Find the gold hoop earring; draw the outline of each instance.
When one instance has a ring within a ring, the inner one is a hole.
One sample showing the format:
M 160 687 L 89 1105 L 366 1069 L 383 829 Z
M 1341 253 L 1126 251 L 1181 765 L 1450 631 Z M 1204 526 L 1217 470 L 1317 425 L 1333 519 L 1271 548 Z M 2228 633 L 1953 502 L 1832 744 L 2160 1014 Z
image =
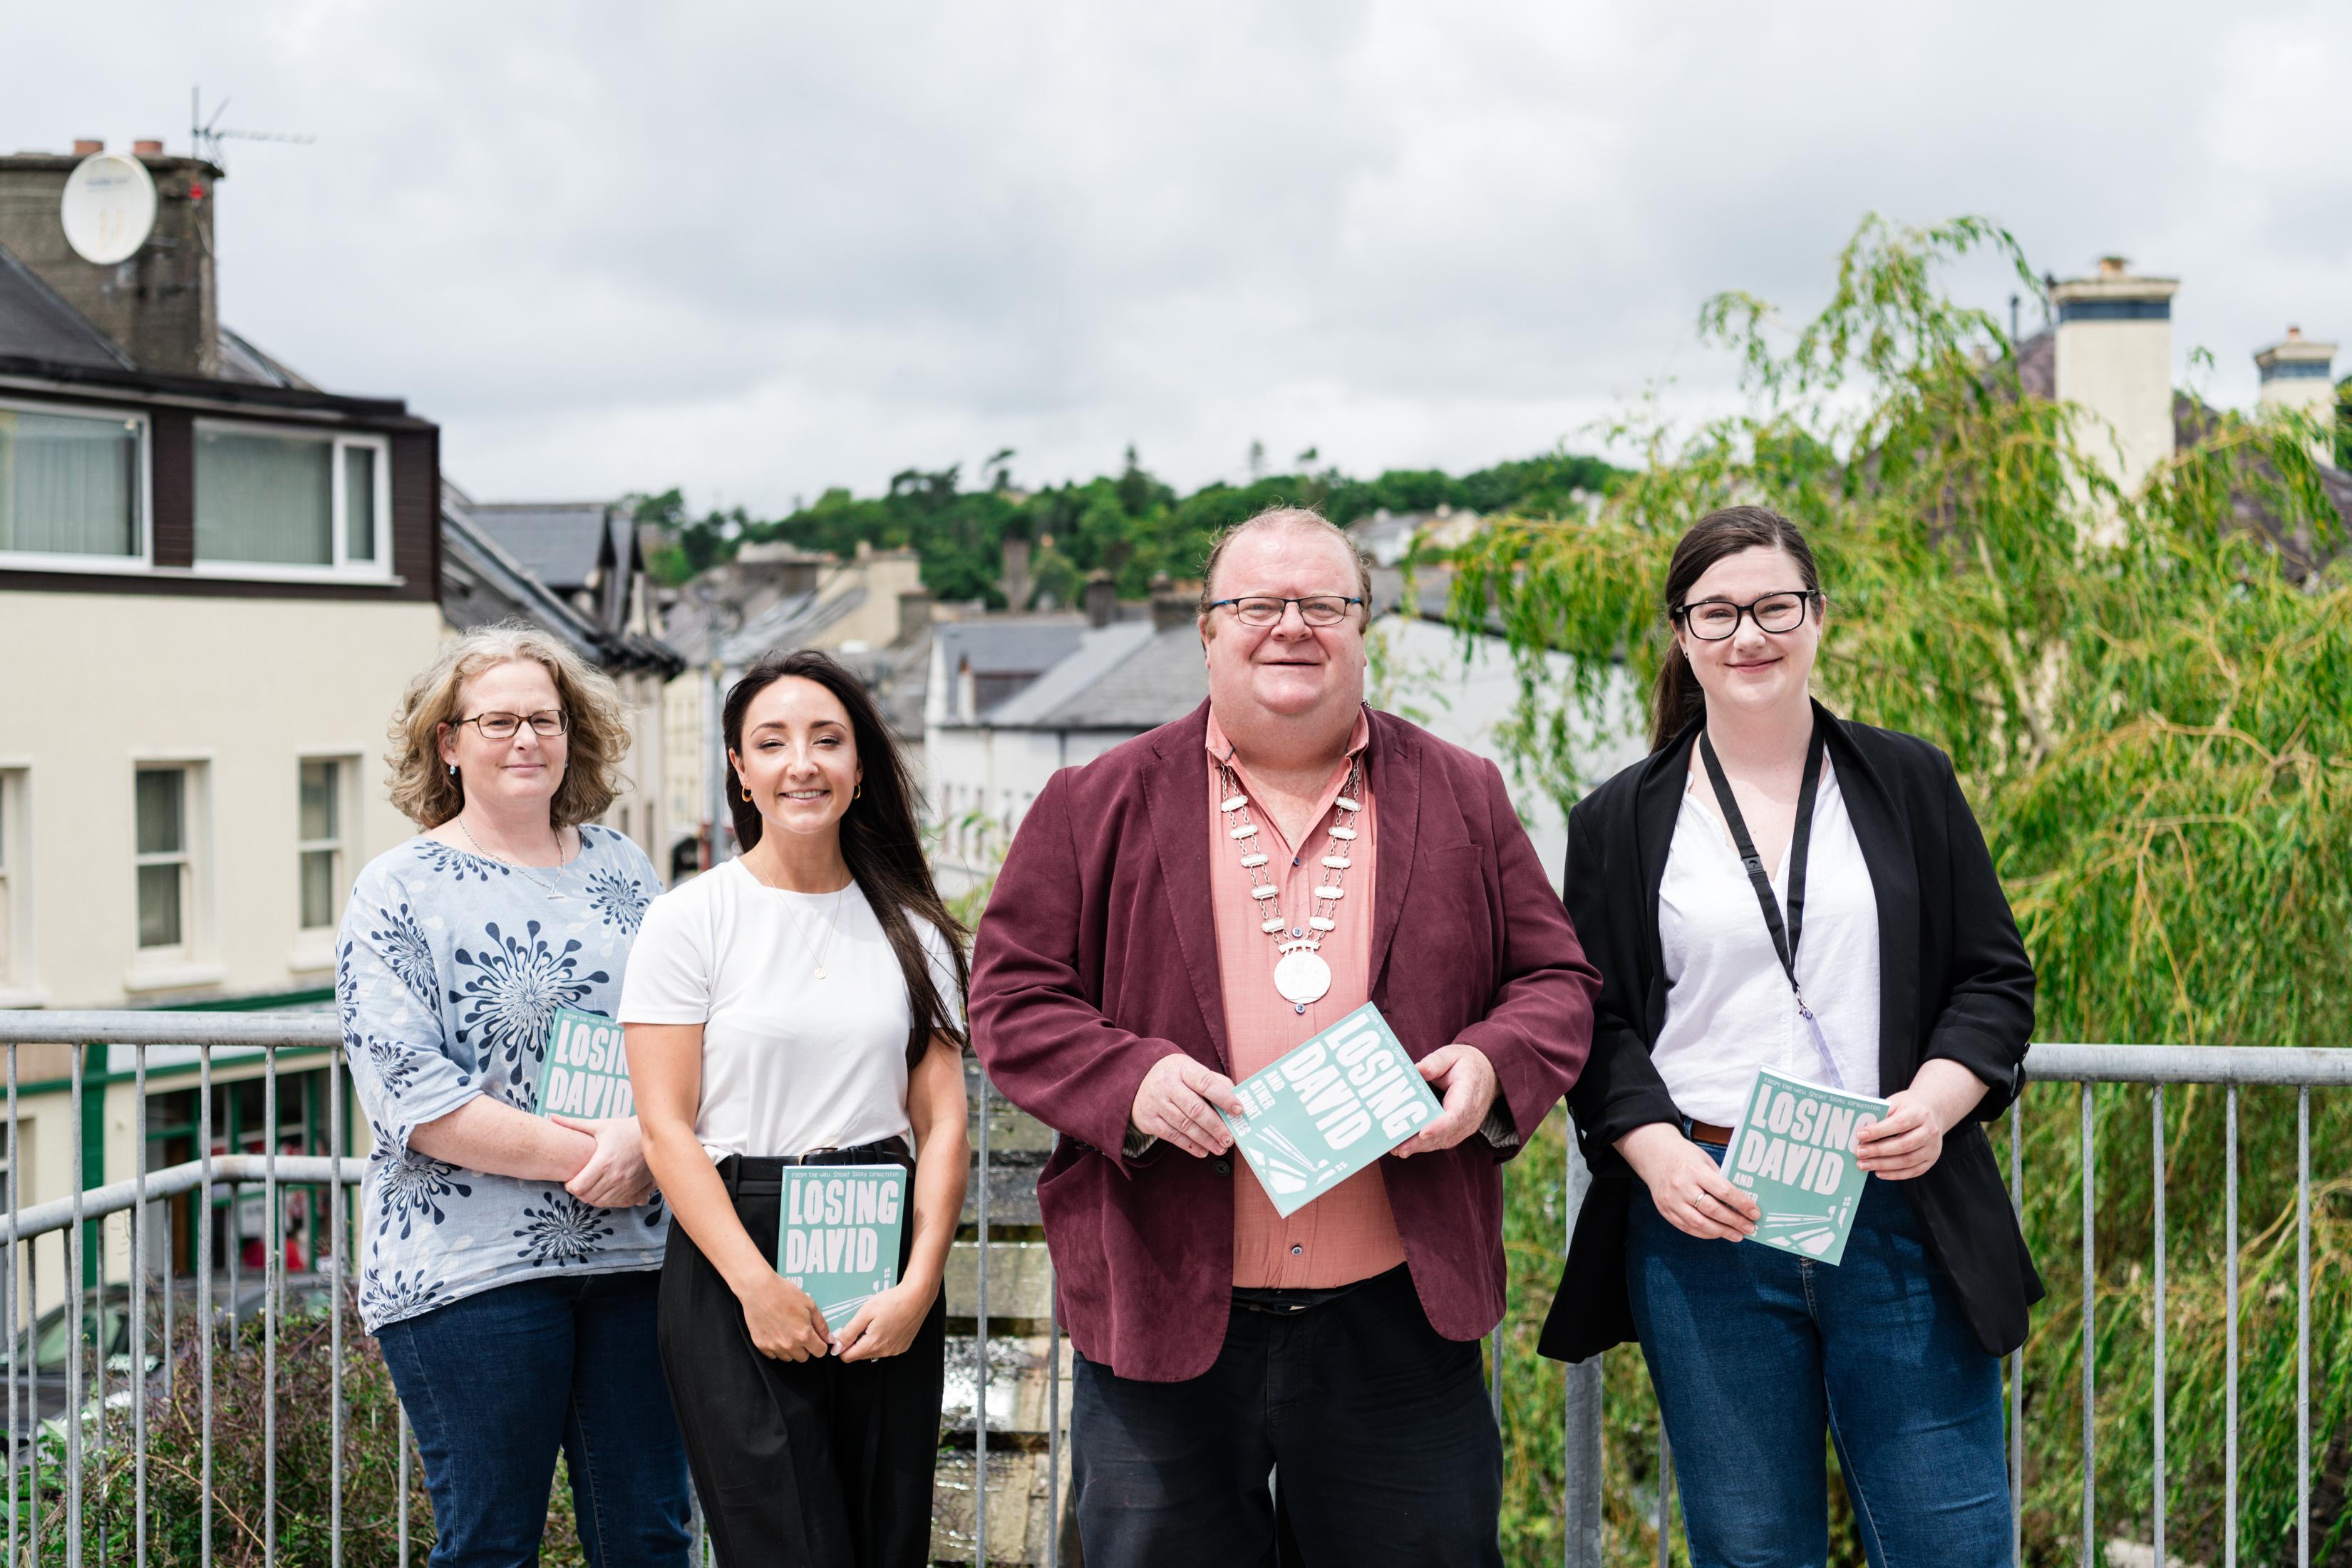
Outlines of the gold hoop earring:
M 853 803 L 862 796 L 862 784 L 854 785 L 853 794 Z
M 751 801 L 753 797 L 747 786 L 740 786 L 742 799 L 747 802 Z

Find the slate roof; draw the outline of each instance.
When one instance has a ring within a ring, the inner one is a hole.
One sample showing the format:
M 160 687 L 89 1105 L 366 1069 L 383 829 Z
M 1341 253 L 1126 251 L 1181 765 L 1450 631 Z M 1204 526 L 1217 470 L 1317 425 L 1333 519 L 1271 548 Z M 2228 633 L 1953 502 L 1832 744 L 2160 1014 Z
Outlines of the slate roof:
M 1122 731 L 1139 733 L 1188 715 L 1207 696 L 1206 678 L 1197 627 L 1190 620 L 1157 632 L 1149 621 L 1122 622 L 1087 630 L 1078 646 L 1035 681 L 982 715 L 981 722 L 992 728 Z
M 968 660 L 975 673 L 989 675 L 1041 675 L 1075 649 L 1088 628 L 1082 616 L 1069 615 L 993 616 L 940 623 L 935 632 L 945 655 L 944 668 L 951 679 Z
M 478 510 L 455 485 L 445 483 L 441 510 L 442 562 L 440 605 L 446 621 L 461 631 L 521 618 L 554 636 L 581 657 L 608 672 L 647 670 L 670 679 L 685 669 L 685 661 L 661 640 L 604 627 L 537 578 L 476 520 Z
M 4 247 L 0 247 L 0 354 L 103 370 L 134 370 L 135 363 L 60 295 Z
M 612 542 L 612 507 L 605 501 L 560 503 L 499 503 L 476 505 L 472 519 L 499 541 L 502 548 L 549 587 L 566 593 L 586 586 L 598 566 L 613 558 L 604 553 Z
M 1049 721 L 1104 679 L 1151 639 L 1153 632 L 1150 622 L 1120 621 L 1099 628 L 1085 627 L 1075 647 L 1022 689 L 981 714 L 981 722 L 992 727 L 1068 727 Z
M 814 592 L 794 595 L 781 601 L 746 622 L 740 629 L 722 640 L 719 656 L 722 663 L 733 668 L 747 666 L 772 653 L 789 652 L 807 645 L 811 639 L 867 601 L 867 589 L 856 584 L 826 598 Z

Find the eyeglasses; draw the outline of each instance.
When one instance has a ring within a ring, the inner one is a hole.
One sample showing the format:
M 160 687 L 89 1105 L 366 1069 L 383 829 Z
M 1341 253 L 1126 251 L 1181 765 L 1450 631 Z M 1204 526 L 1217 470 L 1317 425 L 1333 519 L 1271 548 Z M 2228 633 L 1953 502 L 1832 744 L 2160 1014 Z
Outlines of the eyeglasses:
M 459 725 L 473 724 L 486 739 L 499 741 L 511 739 L 526 722 L 537 736 L 550 738 L 566 733 L 566 715 L 560 710 L 545 710 L 526 716 L 507 712 L 486 712 L 457 721 Z
M 1207 607 L 1210 611 L 1231 605 L 1240 625 L 1255 627 L 1270 627 L 1281 622 L 1288 605 L 1297 605 L 1303 622 L 1311 626 L 1329 626 L 1344 621 L 1349 607 L 1365 604 L 1361 597 L 1329 595 L 1292 597 L 1250 595 L 1211 602 Z
M 1816 590 L 1779 592 L 1743 605 L 1716 598 L 1687 604 L 1671 613 L 1696 639 L 1713 641 L 1725 640 L 1736 635 L 1743 616 L 1752 619 L 1760 631 L 1781 635 L 1794 630 L 1805 622 L 1809 604 L 1822 596 Z

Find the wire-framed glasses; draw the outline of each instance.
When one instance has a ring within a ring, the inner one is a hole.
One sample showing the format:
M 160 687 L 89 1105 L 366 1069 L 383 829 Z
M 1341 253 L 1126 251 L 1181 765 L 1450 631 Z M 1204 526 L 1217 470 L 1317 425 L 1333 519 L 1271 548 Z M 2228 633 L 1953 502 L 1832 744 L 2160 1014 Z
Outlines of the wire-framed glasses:
M 458 720 L 457 724 L 473 724 L 485 738 L 495 741 L 511 739 L 526 722 L 536 735 L 546 739 L 561 735 L 566 732 L 566 716 L 561 709 L 550 709 L 526 715 L 509 712 L 488 711 Z
M 1761 632 L 1781 635 L 1795 630 L 1805 622 L 1810 604 L 1820 596 L 1816 590 L 1797 590 L 1771 594 L 1743 605 L 1722 599 L 1710 599 L 1686 604 L 1673 613 L 1694 637 L 1709 641 L 1725 640 L 1736 635 L 1742 617 L 1751 618 Z
M 1250 595 L 1214 601 L 1207 606 L 1211 611 L 1230 605 L 1241 625 L 1255 627 L 1271 627 L 1281 621 L 1288 605 L 1297 605 L 1302 620 L 1310 626 L 1329 626 L 1344 621 L 1349 608 L 1365 603 L 1361 597 L 1329 595 L 1318 595 L 1293 597 Z

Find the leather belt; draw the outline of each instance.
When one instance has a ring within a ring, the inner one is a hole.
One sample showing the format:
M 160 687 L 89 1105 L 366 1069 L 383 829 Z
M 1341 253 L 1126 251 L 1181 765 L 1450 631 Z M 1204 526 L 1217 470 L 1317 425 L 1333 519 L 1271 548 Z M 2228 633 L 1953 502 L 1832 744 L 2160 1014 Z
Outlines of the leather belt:
M 878 1142 L 843 1149 L 816 1151 L 798 1155 L 776 1156 L 728 1155 L 718 1163 L 717 1169 L 730 1194 L 763 1195 L 782 1192 L 781 1170 L 787 1167 L 858 1164 L 896 1163 L 912 1168 L 913 1157 L 904 1139 L 895 1137 Z
M 1694 1121 L 1688 1123 L 1688 1135 L 1695 1142 L 1711 1146 L 1727 1148 L 1733 1136 L 1733 1128 Z

